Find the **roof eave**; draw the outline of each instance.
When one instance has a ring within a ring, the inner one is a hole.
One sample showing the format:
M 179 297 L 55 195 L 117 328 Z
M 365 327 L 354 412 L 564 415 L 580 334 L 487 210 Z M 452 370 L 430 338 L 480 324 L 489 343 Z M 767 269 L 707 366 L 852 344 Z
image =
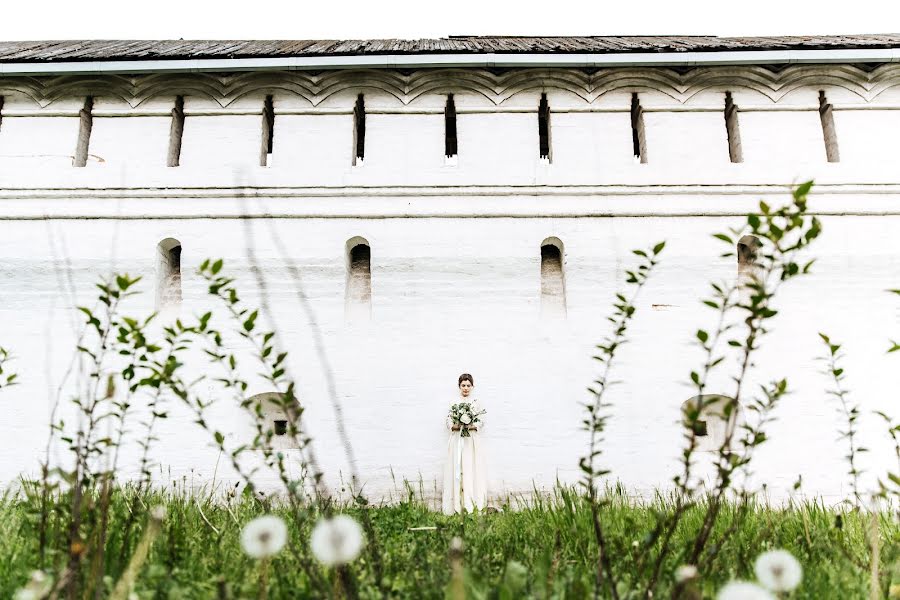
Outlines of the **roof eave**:
M 496 53 L 349 55 L 258 58 L 168 60 L 122 60 L 51 62 L 16 62 L 0 63 L 0 75 L 107 74 L 230 72 L 247 71 L 431 68 L 466 67 L 470 68 L 557 67 L 700 66 L 791 64 L 890 63 L 900 62 L 900 47 L 861 49 L 724 51 L 644 53 Z

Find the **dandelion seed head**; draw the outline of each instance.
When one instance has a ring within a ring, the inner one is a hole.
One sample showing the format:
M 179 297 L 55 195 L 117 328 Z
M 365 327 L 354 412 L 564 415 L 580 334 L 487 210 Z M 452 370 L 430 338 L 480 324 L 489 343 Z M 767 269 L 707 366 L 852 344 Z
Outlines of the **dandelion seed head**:
M 50 592 L 51 582 L 45 573 L 39 570 L 33 570 L 30 575 L 29 580 L 26 586 L 16 591 L 12 597 L 15 600 L 37 600 L 44 597 Z
M 151 518 L 156 521 L 161 522 L 166 518 L 166 508 L 161 505 L 157 505 L 152 508 L 150 512 Z
M 766 589 L 750 582 L 734 580 L 730 582 L 723 587 L 716 596 L 717 600 L 775 600 L 775 597 Z
M 321 563 L 327 566 L 334 566 L 349 563 L 358 556 L 364 544 L 363 533 L 359 524 L 352 518 L 346 515 L 338 515 L 330 519 L 324 518 L 317 523 L 312 532 L 311 539 L 311 548 L 314 555 Z
M 758 581 L 767 589 L 774 592 L 787 592 L 796 588 L 802 580 L 802 568 L 799 562 L 790 552 L 782 549 L 777 549 L 760 554 L 755 563 L 755 571 Z
M 267 558 L 276 554 L 283 548 L 287 540 L 287 528 L 285 522 L 279 517 L 272 515 L 267 515 L 254 519 L 246 524 L 241 533 L 241 544 L 244 551 L 248 556 L 258 559 Z
M 675 578 L 676 582 L 681 583 L 695 579 L 698 577 L 698 570 L 696 566 L 692 565 L 680 565 L 675 572 Z

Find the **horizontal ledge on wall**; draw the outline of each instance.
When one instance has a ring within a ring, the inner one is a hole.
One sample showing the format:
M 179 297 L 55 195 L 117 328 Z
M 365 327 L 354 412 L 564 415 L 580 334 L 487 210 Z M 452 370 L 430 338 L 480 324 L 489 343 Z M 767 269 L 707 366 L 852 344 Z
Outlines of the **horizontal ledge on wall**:
M 219 186 L 197 187 L 26 187 L 6 186 L 0 187 L 0 200 L 63 199 L 135 199 L 228 198 L 238 200 L 252 200 L 270 198 L 334 198 L 403 197 L 495 197 L 514 196 L 518 197 L 569 196 L 716 195 L 786 194 L 793 188 L 791 183 L 694 184 L 662 183 L 646 185 L 611 184 L 559 185 L 490 185 L 364 186 Z M 900 183 L 854 183 L 816 183 L 814 189 L 816 194 L 900 194 Z
M 717 52 L 563 53 L 546 53 L 500 54 L 496 53 L 324 56 L 265 58 L 164 60 L 124 60 L 38 63 L 0 63 L 0 75 L 96 74 L 101 73 L 181 73 L 286 70 L 328 70 L 365 68 L 374 69 L 470 67 L 599 67 L 797 64 L 874 63 L 900 62 L 900 48 L 873 48 L 866 49 L 730 51 Z
M 760 197 L 766 197 L 770 204 L 789 198 L 787 185 L 765 186 L 648 186 L 643 188 L 623 186 L 587 190 L 559 189 L 556 194 L 537 194 L 524 190 L 484 190 L 436 194 L 372 194 L 371 190 L 346 197 L 309 194 L 291 197 L 268 190 L 242 190 L 214 191 L 209 195 L 187 190 L 181 195 L 172 190 L 154 190 L 141 196 L 111 189 L 91 195 L 80 191 L 54 190 L 50 193 L 21 193 L 13 197 L 8 190 L 0 201 L 0 221 L 75 219 L 131 220 L 150 219 L 158 220 L 269 219 L 308 219 L 518 218 L 541 219 L 545 218 L 735 216 L 740 217 L 757 210 Z M 900 215 L 900 184 L 889 186 L 818 185 L 810 199 L 810 212 L 823 215 Z
M 700 217 L 737 217 L 746 218 L 748 211 L 697 211 L 663 212 L 605 211 L 588 211 L 553 212 L 546 214 L 507 213 L 501 212 L 476 214 L 461 212 L 398 214 L 375 213 L 369 214 L 347 213 L 311 213 L 307 214 L 264 212 L 250 212 L 232 215 L 186 214 L 99 214 L 83 215 L 67 213 L 35 215 L 0 215 L 0 221 L 89 220 L 141 221 L 146 220 L 211 220 L 286 219 L 359 219 L 374 220 L 397 219 L 551 219 L 614 218 L 677 218 Z M 851 211 L 834 209 L 832 210 L 810 210 L 807 214 L 817 216 L 870 217 L 900 216 L 900 210 L 859 210 Z

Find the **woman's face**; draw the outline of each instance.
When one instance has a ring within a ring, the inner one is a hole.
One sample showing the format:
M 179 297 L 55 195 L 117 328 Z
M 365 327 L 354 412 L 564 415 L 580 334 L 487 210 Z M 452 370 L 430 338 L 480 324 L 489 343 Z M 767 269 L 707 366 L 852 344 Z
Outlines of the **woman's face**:
M 473 386 L 471 382 L 467 380 L 463 380 L 459 385 L 462 397 L 468 397 L 473 389 Z

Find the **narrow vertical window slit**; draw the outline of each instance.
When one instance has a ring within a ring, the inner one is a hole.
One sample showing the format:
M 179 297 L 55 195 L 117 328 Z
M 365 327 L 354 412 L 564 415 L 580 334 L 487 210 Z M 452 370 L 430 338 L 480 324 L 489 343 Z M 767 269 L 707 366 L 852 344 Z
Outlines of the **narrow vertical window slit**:
M 824 90 L 819 90 L 819 110 L 822 127 L 827 159 L 828 162 L 835 163 L 840 161 L 839 151 L 837 138 L 833 115 L 833 108 L 832 104 L 828 103 Z
M 445 155 L 447 158 L 456 156 L 458 152 L 456 112 L 453 94 L 449 94 L 447 100 L 445 111 Z
M 354 150 L 353 165 L 362 165 L 364 160 L 365 150 L 365 142 L 366 120 L 364 94 L 359 94 L 354 109 Z
M 267 95 L 264 102 L 262 118 L 262 128 L 260 158 L 260 166 L 270 166 L 271 156 L 273 152 L 274 132 L 275 118 L 273 96 Z
M 93 97 L 89 96 L 85 99 L 83 108 L 79 112 L 79 130 L 77 143 L 73 163 L 75 167 L 85 167 L 87 163 L 92 125 L 92 119 Z
M 545 159 L 549 162 L 551 158 L 550 133 L 550 110 L 547 98 L 546 93 L 542 93 L 539 105 L 538 112 L 539 146 L 539 158 Z
M 643 112 L 637 93 L 632 93 L 631 110 L 632 139 L 633 145 L 633 153 L 636 160 L 643 164 L 648 163 L 647 154 L 645 130 Z
M 733 163 L 739 163 L 743 162 L 742 150 L 738 118 L 738 108 L 733 100 L 731 92 L 725 92 L 725 119 L 730 161 Z
M 178 167 L 180 163 L 180 158 L 182 143 L 185 118 L 184 111 L 184 96 L 177 96 L 175 100 L 175 104 L 171 112 L 172 118 L 170 129 L 169 143 L 167 159 L 167 167 Z

